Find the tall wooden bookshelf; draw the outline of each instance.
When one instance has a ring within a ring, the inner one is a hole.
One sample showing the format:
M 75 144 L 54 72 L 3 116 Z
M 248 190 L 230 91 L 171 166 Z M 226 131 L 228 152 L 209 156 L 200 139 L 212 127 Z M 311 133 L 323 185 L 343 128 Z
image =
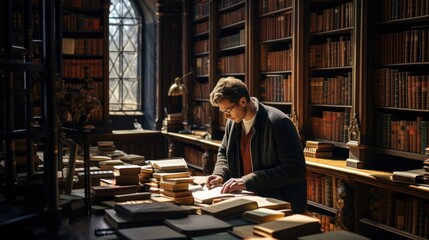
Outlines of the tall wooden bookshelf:
M 53 23 L 58 22 L 59 7 L 57 1 L 49 0 L 17 1 L 7 0 L 1 1 L 0 12 L 1 19 L 0 34 L 0 77 L 2 97 L 0 101 L 1 122 L 2 128 L 0 135 L 1 142 L 0 159 L 2 163 L 1 180 L 1 193 L 3 197 L 0 206 L 2 208 L 0 228 L 2 233 L 15 233 L 19 236 L 29 236 L 28 225 L 51 231 L 57 231 L 61 222 L 59 217 L 57 164 L 58 156 L 58 126 L 56 120 L 56 92 L 57 88 L 56 47 L 55 43 L 58 38 L 58 27 Z M 43 172 L 38 171 L 37 166 L 40 162 L 36 163 L 38 147 L 42 146 L 43 156 Z
M 109 62 L 108 38 L 109 32 L 108 21 L 110 1 L 106 0 L 86 1 L 74 0 L 65 0 L 62 4 L 62 63 L 60 71 L 64 83 L 63 87 L 65 91 L 72 89 L 76 90 L 83 87 L 87 79 L 91 80 L 86 92 L 100 101 L 101 106 L 90 115 L 89 123 L 94 124 L 99 132 L 109 132 L 109 126 L 108 122 L 109 116 L 109 74 L 108 70 Z

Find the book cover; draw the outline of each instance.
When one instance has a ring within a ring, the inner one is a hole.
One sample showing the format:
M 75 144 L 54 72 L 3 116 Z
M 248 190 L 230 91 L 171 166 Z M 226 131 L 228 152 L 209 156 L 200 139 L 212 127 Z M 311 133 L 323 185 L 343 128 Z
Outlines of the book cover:
M 300 214 L 295 214 L 288 216 L 272 221 L 255 225 L 253 228 L 254 234 L 265 237 L 271 237 L 279 239 L 294 239 L 306 235 L 315 234 L 321 232 L 321 225 L 319 220 L 315 218 L 306 215 Z
M 91 193 L 92 195 L 101 197 L 102 196 L 111 196 L 121 194 L 134 193 L 139 191 L 140 189 L 141 188 L 137 185 L 128 185 L 124 186 L 114 185 L 107 185 L 103 186 L 92 186 L 91 189 Z
M 257 223 L 262 223 L 272 221 L 281 218 L 285 216 L 285 213 L 280 211 L 266 208 L 256 208 L 258 209 L 249 210 L 243 213 L 243 218 L 250 221 Z
M 121 202 L 139 200 L 146 200 L 151 198 L 151 193 L 149 192 L 137 192 L 135 193 L 114 195 L 114 201 L 117 202 Z
M 220 219 L 228 219 L 240 216 L 246 211 L 256 209 L 259 207 L 256 201 L 251 200 L 239 197 L 235 197 L 233 198 L 227 199 L 201 208 L 201 214 L 211 215 Z
M 123 216 L 127 219 L 131 221 L 142 220 L 150 221 L 151 220 L 156 220 L 168 218 L 182 218 L 188 216 L 188 210 L 182 207 L 171 202 L 151 202 L 153 203 L 135 204 L 115 204 L 114 208 L 117 213 Z
M 421 183 L 425 173 L 425 171 L 422 167 L 421 169 L 415 169 L 404 171 L 395 171 L 393 172 L 391 177 L 394 182 L 406 183 L 410 184 L 414 184 Z
M 318 148 L 322 149 L 322 148 L 326 149 L 330 149 L 333 150 L 334 146 L 334 144 L 332 143 L 323 142 L 311 140 L 307 140 L 306 143 L 305 147 L 312 148 Z
M 304 156 L 308 157 L 319 158 L 332 158 L 333 156 L 333 152 L 313 152 L 305 151 L 304 149 Z
M 164 171 L 168 171 L 180 169 L 187 169 L 188 167 L 186 162 L 184 158 L 179 157 L 177 158 L 172 158 L 156 160 L 151 160 L 149 161 L 153 168 L 159 170 Z
M 152 220 L 148 220 L 144 219 L 131 221 L 122 215 L 117 213 L 114 209 L 105 209 L 104 217 L 103 217 L 106 223 L 111 227 L 117 229 L 146 226 L 160 225 L 163 223 L 163 219 Z
M 211 204 L 213 203 L 213 200 L 218 199 L 225 199 L 238 196 L 253 195 L 254 195 L 254 193 L 249 191 L 238 191 L 231 193 L 221 193 L 222 186 L 218 186 L 211 189 L 203 188 L 199 190 L 193 192 L 194 199 L 196 203 Z
M 176 231 L 171 228 L 164 225 L 160 225 L 158 226 L 153 226 L 137 227 L 121 229 L 117 230 L 117 235 L 120 239 L 129 240 L 152 240 L 156 239 L 161 240 L 165 239 L 166 240 L 177 240 L 188 239 L 185 235 Z
M 113 168 L 113 173 L 116 175 L 136 175 L 140 174 L 141 170 L 141 166 L 132 164 L 127 164 L 123 165 L 114 165 Z
M 177 219 L 165 219 L 164 223 L 175 230 L 184 234 L 189 237 L 199 236 L 212 234 L 232 230 L 232 225 L 222 220 L 210 215 L 189 215 L 188 217 Z
M 249 200 L 252 200 L 257 202 L 259 208 L 267 208 L 277 210 L 291 209 L 291 205 L 290 202 L 289 202 L 279 199 L 267 197 L 264 197 L 256 195 L 250 195 L 246 196 L 240 196 L 241 198 L 245 198 Z
M 168 197 L 172 197 L 174 198 L 179 197 L 192 196 L 192 191 L 188 190 L 172 191 L 166 190 L 161 188 L 160 191 L 161 194 Z
M 179 183 L 167 181 L 162 181 L 159 183 L 159 187 L 166 190 L 171 191 L 181 191 L 188 190 L 189 188 L 189 183 L 183 182 L 185 183 Z

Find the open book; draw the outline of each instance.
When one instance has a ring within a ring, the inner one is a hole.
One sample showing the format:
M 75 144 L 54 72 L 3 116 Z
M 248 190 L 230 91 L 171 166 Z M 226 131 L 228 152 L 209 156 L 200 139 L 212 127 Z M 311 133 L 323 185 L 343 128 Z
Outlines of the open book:
M 194 198 L 194 203 L 212 204 L 214 200 L 220 200 L 233 197 L 249 195 L 254 195 L 254 192 L 249 191 L 245 190 L 237 191 L 229 193 L 221 193 L 222 186 L 218 186 L 211 189 L 209 189 L 206 187 L 201 188 L 201 190 L 195 191 L 192 194 Z

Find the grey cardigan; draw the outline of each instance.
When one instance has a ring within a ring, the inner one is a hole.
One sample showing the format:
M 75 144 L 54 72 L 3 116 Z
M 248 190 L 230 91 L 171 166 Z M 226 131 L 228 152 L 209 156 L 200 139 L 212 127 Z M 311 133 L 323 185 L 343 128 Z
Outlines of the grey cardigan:
M 284 113 L 273 107 L 267 106 L 259 102 L 256 98 L 252 98 L 258 106 L 258 109 L 252 131 L 251 145 L 252 167 L 253 172 L 244 176 L 239 152 L 239 144 L 242 125 L 234 122 L 228 119 L 225 130 L 225 134 L 221 143 L 217 156 L 217 161 L 214 168 L 213 174 L 224 177 L 224 182 L 230 178 L 237 178 L 242 177 L 245 183 L 247 190 L 254 191 L 257 195 L 265 197 L 271 197 L 284 200 L 290 202 L 294 213 L 303 213 L 306 208 L 307 187 L 306 178 L 306 165 L 302 145 L 295 127 L 289 117 Z

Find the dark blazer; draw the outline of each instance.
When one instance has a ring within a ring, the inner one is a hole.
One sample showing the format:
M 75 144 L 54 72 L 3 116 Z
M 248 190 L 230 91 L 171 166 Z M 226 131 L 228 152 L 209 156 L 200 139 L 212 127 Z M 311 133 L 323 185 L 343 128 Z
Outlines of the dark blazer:
M 252 173 L 243 176 L 242 162 L 240 157 L 239 144 L 242 127 L 241 123 L 235 123 L 228 119 L 225 130 L 225 134 L 217 155 L 217 161 L 213 173 L 223 177 L 225 181 L 231 178 L 237 178 L 241 177 L 244 180 L 247 190 L 254 191 L 257 195 L 265 197 L 271 197 L 284 200 L 290 202 L 294 213 L 303 213 L 306 208 L 307 187 L 306 178 L 306 165 L 303 153 L 303 148 L 297 131 L 290 118 L 284 113 L 273 107 L 267 106 L 259 102 L 256 98 L 251 98 L 256 102 L 258 109 L 252 131 L 251 145 L 252 167 Z

